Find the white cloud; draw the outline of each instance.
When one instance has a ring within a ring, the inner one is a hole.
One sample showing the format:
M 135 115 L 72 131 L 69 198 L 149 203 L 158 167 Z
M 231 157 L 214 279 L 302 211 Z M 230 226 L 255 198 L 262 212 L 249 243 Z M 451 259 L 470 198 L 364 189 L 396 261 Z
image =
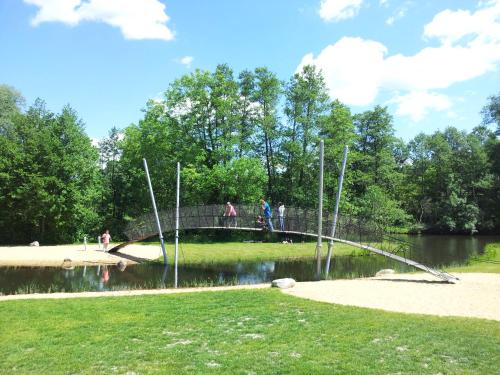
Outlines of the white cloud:
M 422 91 L 415 91 L 403 96 L 397 96 L 389 102 L 399 104 L 395 114 L 402 116 L 409 116 L 413 121 L 417 122 L 423 119 L 427 115 L 430 110 L 443 111 L 450 109 L 452 106 L 452 102 L 447 96 L 440 94 Z
M 385 23 L 390 26 L 394 24 L 396 21 L 401 19 L 405 17 L 410 7 L 414 5 L 414 3 L 410 1 L 406 1 L 399 7 L 394 11 L 393 15 L 388 18 Z
M 66 0 L 68 1 L 60 0 L 24 0 L 25 3 L 37 6 L 40 8 L 38 12 L 31 21 L 32 25 L 36 26 L 43 22 L 55 22 L 53 21 L 62 22 L 71 25 L 76 25 L 81 20 L 75 9 L 81 2 L 81 0 Z
M 328 46 L 315 58 L 310 54 L 305 55 L 296 71 L 301 71 L 303 65 L 313 64 L 322 69 L 325 80 L 329 88 L 330 96 L 334 98 L 338 98 L 347 104 L 363 105 L 372 103 L 377 95 L 380 80 L 384 62 L 384 55 L 387 51 L 386 47 L 380 43 L 373 41 L 367 41 L 360 38 L 350 38 L 344 37 L 335 44 Z
M 322 19 L 326 21 L 338 21 L 350 18 L 356 16 L 362 4 L 363 0 L 322 0 L 320 6 L 319 14 Z
M 182 64 L 188 66 L 186 67 L 190 67 L 192 62 L 193 62 L 194 58 L 191 56 L 184 56 L 178 61 Z
M 165 5 L 158 0 L 24 0 L 25 3 L 36 5 L 40 9 L 31 21 L 33 27 L 45 22 L 61 22 L 73 26 L 85 21 L 102 22 L 118 28 L 126 39 L 151 39 L 172 40 L 175 36 L 166 24 L 169 18 L 165 12 Z
M 408 115 L 415 119 L 421 119 L 431 110 L 443 111 L 449 109 L 452 103 L 446 96 L 431 91 L 447 88 L 456 83 L 473 79 L 497 69 L 500 62 L 500 0 L 495 0 L 480 8 L 475 12 L 446 10 L 438 14 L 434 18 L 424 29 L 424 38 L 438 40 L 438 46 L 425 48 L 413 55 L 388 54 L 388 49 L 380 42 L 358 38 L 345 37 L 333 44 L 326 47 L 315 57 L 310 53 L 304 56 L 297 69 L 299 72 L 304 64 L 313 64 L 322 70 L 331 96 L 351 105 L 367 105 L 373 103 L 381 90 L 397 91 L 397 96 L 391 101 L 398 105 L 397 114 Z M 409 109 L 413 104 L 414 110 Z
M 379 0 L 379 6 L 384 7 L 388 7 L 389 5 L 389 1 L 387 0 Z
M 425 26 L 424 31 L 424 36 L 428 38 L 436 38 L 445 44 L 456 44 L 462 41 L 464 37 L 473 37 L 475 42 L 481 42 L 485 43 L 499 41 L 500 39 L 500 0 L 495 0 L 484 3 L 482 8 L 473 13 L 469 11 L 463 10 L 452 11 L 448 9 L 437 14 L 430 23 Z

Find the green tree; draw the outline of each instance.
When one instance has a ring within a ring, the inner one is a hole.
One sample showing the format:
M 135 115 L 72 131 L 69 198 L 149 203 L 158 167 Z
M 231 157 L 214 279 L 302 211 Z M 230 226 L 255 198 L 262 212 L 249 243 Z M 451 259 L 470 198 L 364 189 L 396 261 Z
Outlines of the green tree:
M 148 107 L 146 111 L 153 111 L 152 116 L 161 122 L 168 123 L 170 135 L 176 137 L 169 140 L 176 146 L 174 149 L 182 150 L 183 157 L 194 159 L 210 168 L 219 163 L 226 163 L 230 161 L 240 141 L 239 131 L 240 111 L 241 105 L 238 84 L 234 79 L 232 70 L 226 65 L 218 65 L 214 73 L 198 70 L 189 75 L 185 75 L 174 81 L 166 91 L 163 100 Z
M 21 115 L 21 110 L 24 100 L 20 93 L 15 89 L 6 85 L 0 85 L 0 241 L 4 242 L 13 242 L 12 228 L 9 224 L 15 215 L 10 209 L 12 205 L 12 196 L 16 194 L 12 191 L 16 184 L 14 172 L 23 156 L 21 146 L 16 140 L 17 136 L 17 132 L 14 123 L 20 119 Z
M 99 142 L 100 162 L 102 180 L 101 201 L 100 215 L 104 220 L 104 225 L 110 229 L 115 235 L 119 233 L 123 223 L 125 205 L 123 188 L 125 184 L 122 168 L 122 164 L 119 161 L 121 156 L 120 141 L 122 134 L 118 128 L 114 127 L 109 131 L 108 136 Z
M 92 232 L 100 224 L 96 208 L 100 190 L 98 175 L 98 153 L 92 146 L 75 111 L 68 106 L 64 107 L 61 113 L 56 115 L 47 110 L 43 102 L 38 99 L 25 114 L 19 114 L 13 118 L 12 125 L 2 141 L 8 144 L 7 151 L 15 162 L 10 164 L 2 175 L 2 195 L 4 199 L 2 206 L 3 211 L 1 216 L 4 223 L 8 223 L 9 232 L 3 232 L 1 242 L 24 243 L 36 240 L 47 243 L 71 242 L 82 238 L 83 234 Z M 5 157 L 2 150 L 1 160 Z
M 219 195 L 213 198 L 216 203 L 229 201 L 243 203 L 256 203 L 260 198 L 264 196 L 264 188 L 267 182 L 267 174 L 260 160 L 255 158 L 243 157 L 231 161 L 227 166 L 219 165 L 212 169 L 202 185 L 203 191 L 217 191 Z
M 255 198 L 255 191 L 262 195 L 262 187 L 244 187 L 243 180 L 238 176 L 246 176 L 247 184 L 267 183 L 267 178 L 263 179 L 258 165 L 261 161 L 259 151 L 254 142 L 261 130 L 266 132 L 271 140 L 271 126 L 276 104 L 268 91 L 273 89 L 273 83 L 263 70 L 257 69 L 255 73 L 243 72 L 239 82 L 234 80 L 232 70 L 226 65 L 219 65 L 213 73 L 198 70 L 173 82 L 165 92 L 164 99 L 148 102 L 143 119 L 124 130 L 125 137 L 121 145 L 123 151 L 119 164 L 124 176 L 124 185 L 128 188 L 126 201 L 133 202 L 125 211 L 128 217 L 150 210 L 142 163 L 143 158 L 147 159 L 158 204 L 160 208 L 171 207 L 175 201 L 175 164 L 181 162 L 183 185 L 188 187 L 181 196 L 182 204 L 220 203 L 229 199 L 240 203 Z
M 1 84 L 0 87 L 0 135 L 5 134 L 8 127 L 12 125 L 12 117 L 19 113 L 24 105 L 25 101 L 23 97 L 19 91 L 12 87 L 7 85 Z
M 493 95 L 488 98 L 489 102 L 482 110 L 483 119 L 483 123 L 487 125 L 488 124 L 494 124 L 497 126 L 496 133 L 498 135 L 500 135 L 500 92 L 497 96 Z
M 421 134 L 410 142 L 411 167 L 408 167 L 406 181 L 413 191 L 411 197 L 415 204 L 409 206 L 409 210 L 419 222 L 425 223 L 433 229 L 443 231 L 472 233 L 482 228 L 492 227 L 491 219 L 486 214 L 493 179 L 491 173 L 487 150 L 485 146 L 493 136 L 492 132 L 488 134 L 485 128 L 477 128 L 470 134 L 449 126 L 443 133 L 439 131 L 430 136 Z
M 238 156 L 254 156 L 258 154 L 257 148 L 258 146 L 255 136 L 257 121 L 257 106 L 254 97 L 256 81 L 255 74 L 251 71 L 245 70 L 240 73 L 238 82 L 240 99 L 239 118 L 239 126 L 238 133 L 239 137 L 238 144 Z
M 257 114 L 256 118 L 257 130 L 256 137 L 264 141 L 257 149 L 258 153 L 264 157 L 267 174 L 267 194 L 271 199 L 275 198 L 276 192 L 275 186 L 276 182 L 277 166 L 279 159 L 279 155 L 276 155 L 280 136 L 280 130 L 277 107 L 281 91 L 281 84 L 276 75 L 264 67 L 255 69 L 255 88 L 253 94 L 253 101 L 255 102 Z
M 129 126 L 123 130 L 124 139 L 119 143 L 121 154 L 119 161 L 119 168 L 123 176 L 123 196 L 122 201 L 126 205 L 121 209 L 125 220 L 151 210 L 151 205 L 143 162 L 143 158 L 147 160 L 153 187 L 159 209 L 171 207 L 175 204 L 175 189 L 176 161 L 185 161 L 178 158 L 185 154 L 193 145 L 188 142 L 184 143 L 175 119 L 165 113 L 164 104 L 148 101 L 144 117 L 136 124 Z M 188 162 L 192 160 L 186 157 Z
M 356 135 L 354 131 L 353 117 L 349 108 L 336 99 L 331 104 L 330 112 L 326 120 L 322 124 L 322 128 L 320 131 L 320 137 L 324 139 L 325 145 L 324 182 L 325 196 L 325 207 L 330 209 L 333 207 L 338 187 L 338 178 L 341 169 L 343 154 L 343 150 L 346 145 L 351 149 L 347 159 L 346 172 L 344 177 L 343 190 L 343 197 L 341 201 L 343 207 L 348 208 L 352 199 L 351 192 L 353 180 L 353 176 L 350 172 L 356 153 L 352 152 Z
M 406 226 L 410 219 L 408 215 L 400 206 L 400 202 L 389 197 L 388 195 L 380 186 L 372 185 L 373 186 L 368 186 L 364 194 L 356 200 L 356 206 L 359 217 L 373 223 L 383 228 L 395 225 L 398 226 Z
M 394 183 L 397 173 L 397 168 L 394 153 L 395 142 L 394 131 L 392 121 L 392 117 L 388 112 L 387 107 L 376 106 L 373 110 L 364 112 L 354 116 L 354 122 L 357 134 L 357 140 L 355 146 L 357 153 L 358 153 L 354 167 L 355 171 L 355 182 L 354 186 L 357 196 L 363 195 L 368 186 L 376 185 L 381 187 L 385 191 L 390 193 L 390 196 L 394 196 Z
M 479 136 L 487 141 L 483 142 L 491 165 L 492 180 L 491 187 L 489 191 L 489 197 L 485 198 L 485 201 L 482 206 L 483 207 L 482 212 L 484 214 L 486 226 L 490 231 L 496 230 L 496 231 L 500 230 L 500 215 L 497 214 L 500 210 L 500 203 L 498 199 L 500 195 L 500 142 L 496 139 L 492 138 L 489 134 L 485 136 Z M 483 120 L 483 124 L 487 125 L 492 124 L 496 124 L 496 135 L 500 137 L 500 92 L 498 95 L 489 97 L 489 103 L 482 109 Z M 485 133 L 484 129 L 481 133 Z
M 405 171 L 405 175 L 404 186 L 406 187 L 405 200 L 404 204 L 408 212 L 412 213 L 418 225 L 423 226 L 425 221 L 427 221 L 432 213 L 432 199 L 431 194 L 433 190 L 429 188 L 431 185 L 430 167 L 432 160 L 432 153 L 429 147 L 430 137 L 421 133 L 408 143 L 410 165 Z
M 330 108 L 330 102 L 323 76 L 320 71 L 316 71 L 316 66 L 306 65 L 300 73 L 295 73 L 286 86 L 285 95 L 286 100 L 285 113 L 288 119 L 288 127 L 284 134 L 284 142 L 283 147 L 286 158 L 286 163 L 284 179 L 287 185 L 286 194 L 287 200 L 296 204 L 310 206 L 314 204 L 315 195 L 310 193 L 311 187 L 317 185 L 317 161 L 319 134 L 320 130 L 325 127 Z

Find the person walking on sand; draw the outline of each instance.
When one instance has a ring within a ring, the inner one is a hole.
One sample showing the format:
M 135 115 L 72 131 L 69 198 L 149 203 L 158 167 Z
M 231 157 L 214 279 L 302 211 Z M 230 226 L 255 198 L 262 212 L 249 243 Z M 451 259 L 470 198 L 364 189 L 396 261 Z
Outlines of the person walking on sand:
M 285 207 L 283 203 L 279 201 L 278 206 L 278 216 L 280 228 L 281 232 L 285 230 L 284 219 Z
M 260 201 L 261 207 L 261 211 L 263 212 L 266 224 L 270 232 L 273 232 L 274 229 L 271 221 L 272 213 L 270 206 L 264 199 L 261 199 Z
M 237 225 L 236 218 L 237 214 L 235 209 L 233 205 L 229 202 L 227 202 L 225 208 L 224 216 L 225 218 L 225 228 L 233 226 L 236 227 Z
M 111 240 L 111 237 L 109 233 L 109 230 L 106 230 L 104 234 L 101 237 L 103 244 L 104 252 L 106 252 L 108 251 L 108 247 Z

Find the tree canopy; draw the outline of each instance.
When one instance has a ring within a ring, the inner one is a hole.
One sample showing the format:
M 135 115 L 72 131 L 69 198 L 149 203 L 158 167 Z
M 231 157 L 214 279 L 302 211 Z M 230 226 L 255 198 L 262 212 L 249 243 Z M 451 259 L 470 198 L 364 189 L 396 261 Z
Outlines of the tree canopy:
M 147 158 L 159 208 L 173 207 L 175 201 L 176 163 L 182 164 L 182 205 L 190 205 L 235 202 L 257 204 L 261 197 L 275 204 L 280 201 L 290 206 L 317 207 L 318 141 L 325 139 L 325 210 L 333 209 L 344 144 L 350 147 L 341 210 L 383 219 L 393 226 L 448 233 L 500 232 L 498 196 L 500 192 L 500 143 L 488 125 L 495 125 L 500 131 L 500 95 L 491 96 L 482 111 L 484 123 L 467 132 L 450 126 L 430 134 L 420 134 L 407 142 L 395 137 L 394 121 L 387 108 L 380 106 L 355 114 L 341 102 L 329 98 L 322 73 L 312 66 L 306 66 L 287 81 L 282 81 L 265 66 L 236 73 L 225 63 L 210 71 L 196 70 L 177 79 L 168 86 L 160 99 L 147 101 L 142 120 L 123 129 L 111 125 L 108 136 L 93 146 L 76 111 L 66 105 L 59 114 L 49 111 L 42 100 L 37 100 L 26 110 L 22 95 L 12 87 L 0 84 L 0 243 L 25 243 L 37 240 L 47 243 L 79 241 L 85 235 L 97 235 L 107 227 L 118 237 L 128 221 L 151 209 L 141 159 Z

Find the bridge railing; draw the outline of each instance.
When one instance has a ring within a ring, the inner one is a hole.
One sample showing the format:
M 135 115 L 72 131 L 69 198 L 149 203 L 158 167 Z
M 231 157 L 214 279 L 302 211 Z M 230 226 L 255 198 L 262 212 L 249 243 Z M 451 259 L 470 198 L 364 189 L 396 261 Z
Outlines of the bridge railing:
M 254 205 L 235 205 L 237 215 L 234 220 L 224 217 L 224 205 L 206 205 L 200 206 L 181 207 L 180 211 L 180 229 L 212 228 L 228 226 L 243 228 L 259 228 L 257 221 L 257 217 L 262 214 L 259 207 Z M 286 209 L 285 222 L 285 230 L 306 233 L 317 233 L 317 210 L 289 207 Z M 138 238 L 144 238 L 147 234 L 154 235 L 157 231 L 154 215 L 148 213 L 141 216 L 130 222 L 125 231 L 126 236 L 131 240 Z M 170 209 L 159 212 L 160 221 L 163 231 L 167 232 L 175 230 L 175 210 Z M 278 218 L 275 212 L 272 219 L 273 226 L 277 229 L 279 228 Z M 325 225 L 329 225 L 331 220 L 325 219 L 323 226 L 324 228 L 323 234 L 328 235 L 329 230 Z
M 426 271 L 448 281 L 455 277 L 415 262 L 413 251 L 413 245 L 389 233 L 387 224 L 383 218 L 357 215 L 346 213 L 338 216 L 335 239 L 349 241 L 354 246 L 364 248 L 371 254 L 375 253 L 387 256 Z M 257 221 L 257 217 L 262 214 L 258 205 L 234 205 L 237 213 L 235 218 L 224 217 L 224 205 L 204 205 L 198 206 L 182 207 L 179 212 L 179 229 L 183 230 L 205 228 L 235 228 L 255 230 L 262 230 L 261 226 Z M 317 210 L 292 207 L 287 207 L 285 213 L 285 234 L 292 232 L 316 237 L 318 226 L 317 220 L 318 214 Z M 147 238 L 157 234 L 155 216 L 151 213 L 147 213 L 130 222 L 125 231 L 126 236 L 132 241 Z M 175 230 L 175 209 L 169 209 L 158 212 L 163 232 L 171 232 Z M 330 238 L 333 215 L 325 211 L 323 215 L 322 236 Z M 275 230 L 279 229 L 278 218 L 275 211 L 272 220 Z
M 257 222 L 257 217 L 262 214 L 258 205 L 240 205 L 235 205 L 237 214 L 235 218 L 224 217 L 224 205 L 213 205 L 191 206 L 180 208 L 180 229 L 215 228 L 225 227 L 248 228 L 258 229 L 262 227 Z M 375 244 L 386 247 L 392 251 L 401 251 L 409 245 L 402 245 L 387 235 L 385 223 L 375 221 L 368 217 L 362 217 L 350 214 L 342 214 L 338 217 L 335 237 L 360 243 Z M 284 227 L 285 231 L 316 235 L 318 227 L 317 218 L 317 210 L 292 207 L 287 207 L 285 212 Z M 125 231 L 126 236 L 131 240 L 153 236 L 157 233 L 155 218 L 152 212 L 141 216 L 130 222 Z M 175 209 L 168 209 L 159 212 L 161 225 L 164 232 L 170 232 L 175 230 Z M 325 211 L 323 214 L 322 235 L 327 237 L 331 235 L 331 228 L 333 220 L 332 213 Z M 279 230 L 279 220 L 274 209 L 272 221 L 275 230 Z

